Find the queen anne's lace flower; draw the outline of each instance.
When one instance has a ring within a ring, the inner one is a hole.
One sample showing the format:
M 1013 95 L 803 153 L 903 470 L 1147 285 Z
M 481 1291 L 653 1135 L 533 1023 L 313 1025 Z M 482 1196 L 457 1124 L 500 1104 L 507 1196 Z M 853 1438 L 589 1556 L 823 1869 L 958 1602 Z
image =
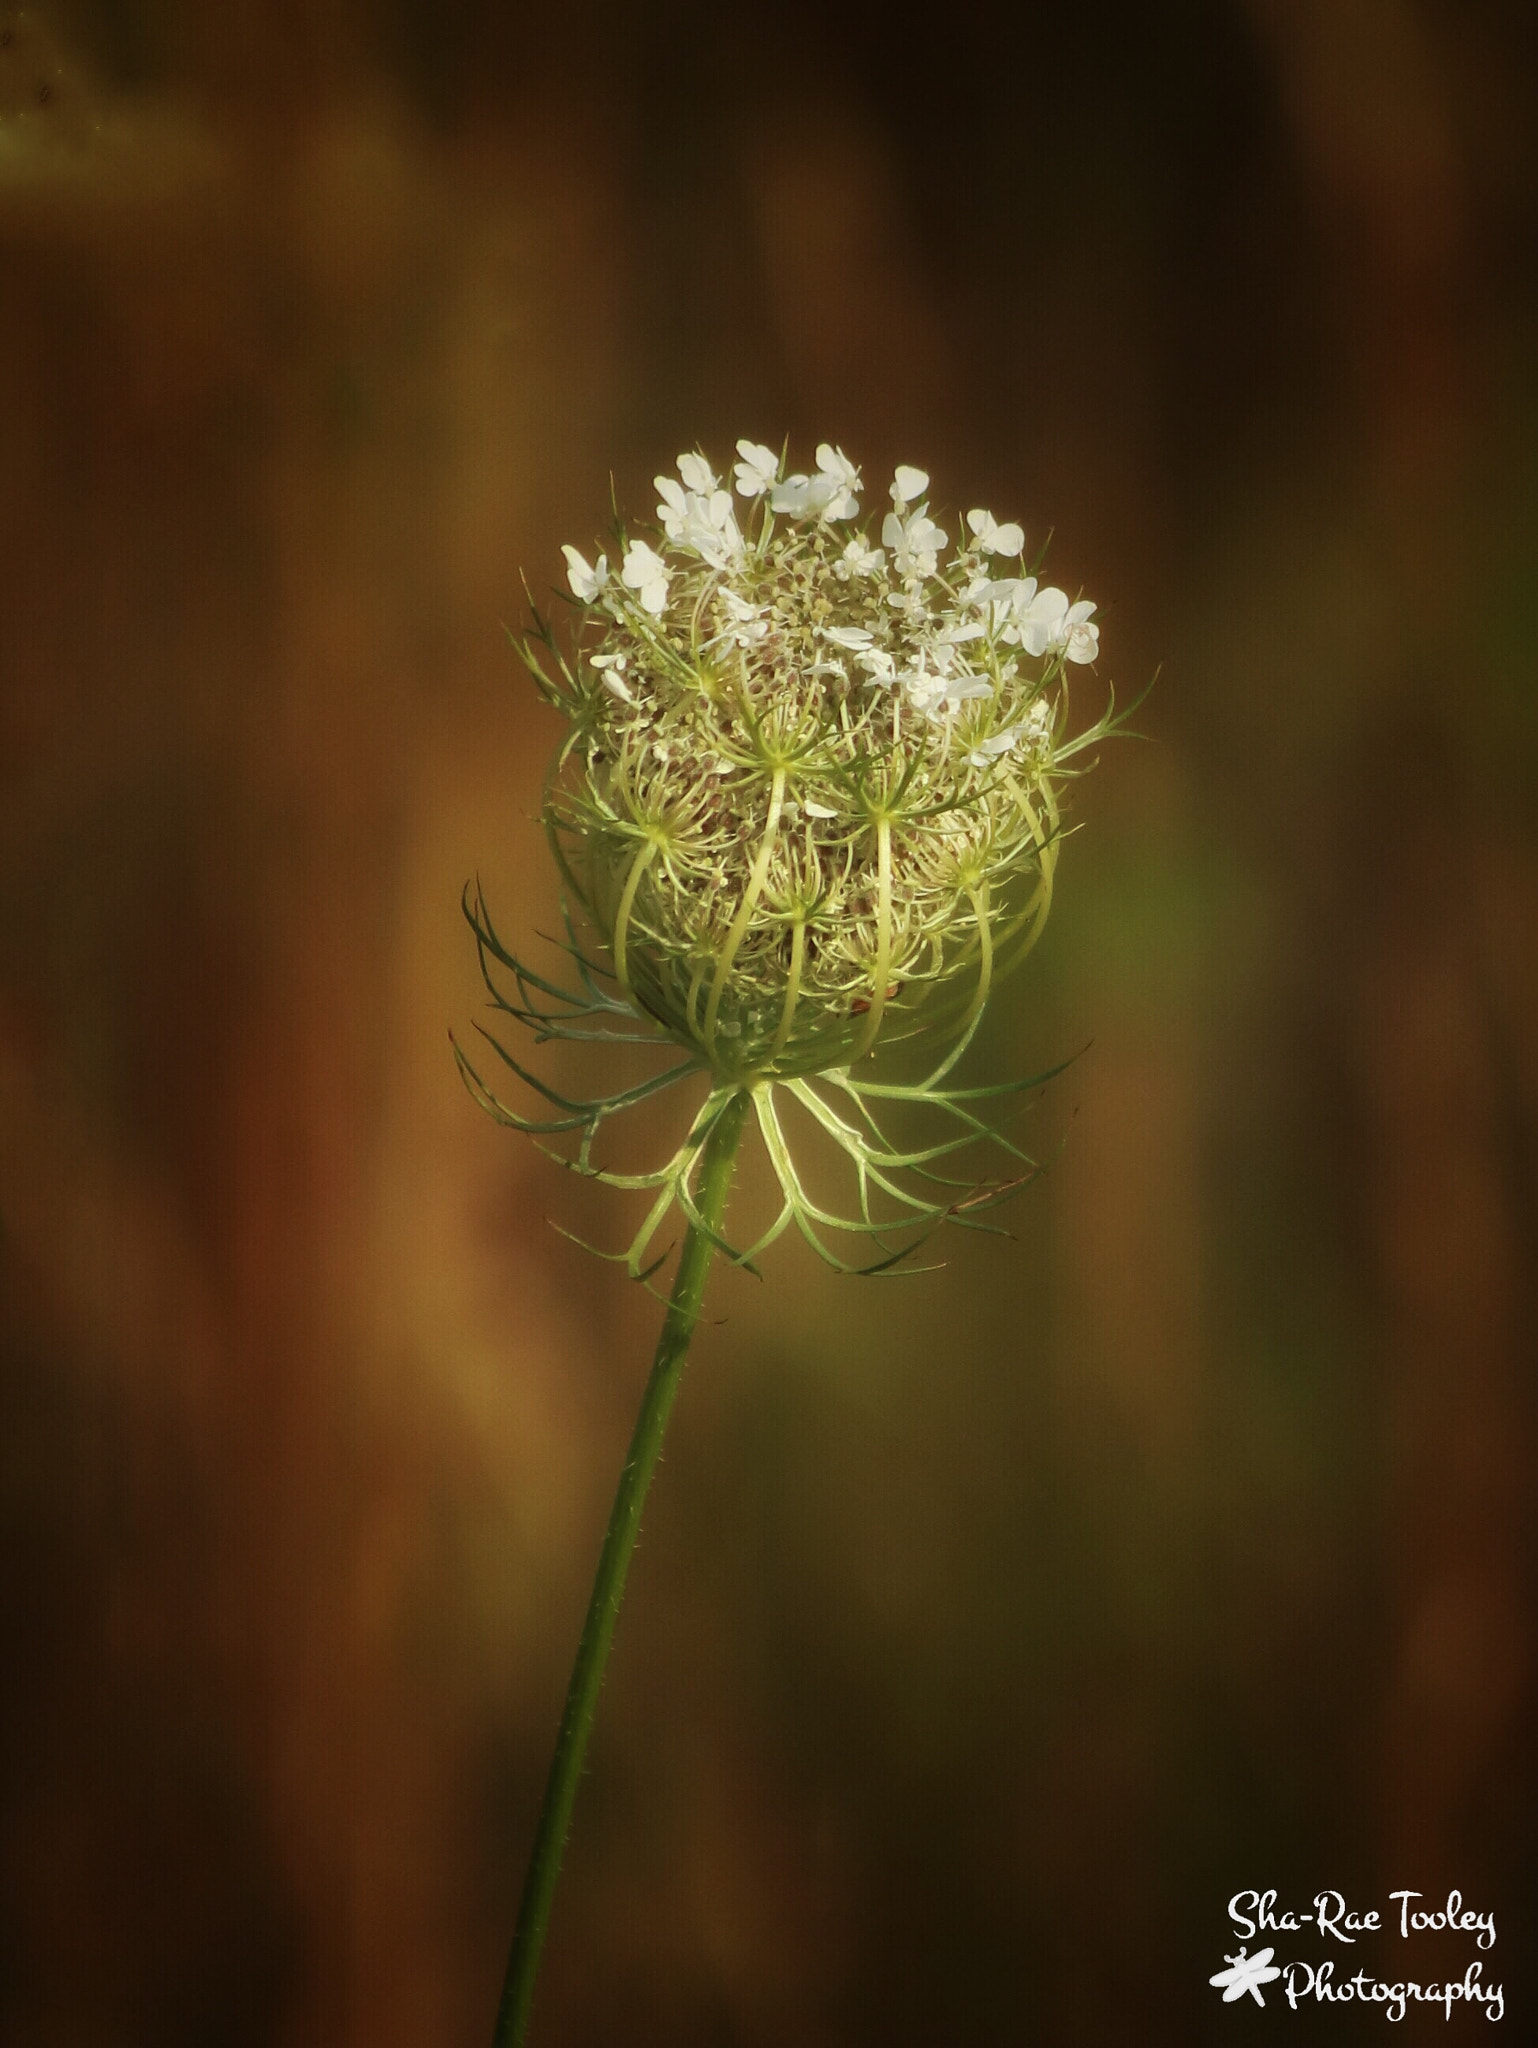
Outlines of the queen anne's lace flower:
M 1069 759 L 1106 727 L 1062 739 L 1067 665 L 1095 659 L 1094 607 L 1027 577 L 988 578 L 981 561 L 1022 551 L 1022 528 L 974 509 L 957 554 L 927 508 L 928 473 L 899 466 L 879 546 L 834 524 L 857 516 L 858 468 L 832 443 L 817 447 L 815 470 L 782 478 L 774 450 L 743 439 L 734 471 L 744 522 L 703 454 L 681 455 L 676 476 L 657 478 L 659 535 L 623 540 L 619 578 L 567 547 L 568 579 L 589 626 L 550 690 L 572 721 L 546 812 L 568 881 L 598 929 L 624 1000 L 730 1080 L 787 1077 L 847 1066 L 881 1038 L 956 1030 L 978 1011 L 998 966 L 1030 941 L 1050 902 L 1060 788 Z

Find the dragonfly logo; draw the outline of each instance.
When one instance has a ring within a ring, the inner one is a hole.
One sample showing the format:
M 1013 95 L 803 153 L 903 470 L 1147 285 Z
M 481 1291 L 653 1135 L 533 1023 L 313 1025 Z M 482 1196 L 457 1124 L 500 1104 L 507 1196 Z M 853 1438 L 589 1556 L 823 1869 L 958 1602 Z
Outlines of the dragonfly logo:
M 1247 1993 L 1262 2007 L 1266 2004 L 1259 1986 L 1277 1980 L 1281 1975 L 1280 1969 L 1272 1965 L 1273 1948 L 1267 1947 L 1250 1957 L 1242 1946 L 1236 1955 L 1225 1956 L 1224 1960 L 1230 1967 L 1212 1976 L 1209 1981 L 1212 1986 L 1223 1990 L 1223 2003 L 1233 2003 Z

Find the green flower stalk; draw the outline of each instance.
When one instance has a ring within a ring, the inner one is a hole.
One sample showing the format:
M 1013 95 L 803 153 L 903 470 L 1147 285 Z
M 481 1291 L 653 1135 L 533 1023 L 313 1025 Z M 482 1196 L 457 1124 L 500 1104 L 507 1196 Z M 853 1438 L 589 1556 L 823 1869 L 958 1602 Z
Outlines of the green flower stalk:
M 948 1084 L 998 978 L 1030 951 L 1051 906 L 1066 786 L 1120 720 L 1111 706 L 1084 731 L 1070 732 L 1069 673 L 1098 655 L 1094 606 L 1023 572 L 1023 530 L 973 509 L 956 546 L 929 512 L 927 474 L 899 466 L 878 538 L 858 523 L 860 472 L 838 449 L 822 444 L 814 473 L 787 475 L 771 448 L 739 441 L 735 499 L 699 453 L 680 456 L 677 477 L 658 477 L 657 527 L 615 534 L 617 570 L 565 548 L 577 625 L 565 646 L 540 616 L 519 649 L 537 684 L 568 722 L 547 781 L 543 823 L 564 884 L 571 987 L 539 975 L 502 945 L 480 892 L 464 903 L 494 1008 L 535 1036 L 671 1048 L 678 1056 L 651 1077 L 607 1096 L 573 1101 L 538 1079 L 493 1032 L 484 1034 L 504 1064 L 554 1112 L 532 1118 L 503 1104 L 456 1045 L 469 1088 L 497 1120 L 539 1137 L 574 1137 L 575 1151 L 554 1154 L 575 1171 L 651 1198 L 623 1259 L 633 1277 L 647 1281 L 667 1256 L 652 1249 L 675 1208 L 685 1233 L 661 1340 L 606 1538 L 541 1814 L 495 2035 L 496 2048 L 521 2044 L 582 1759 L 643 1503 L 715 1251 L 746 1268 L 792 1224 L 840 1271 L 892 1272 L 940 1222 L 972 1227 L 1035 1172 L 1034 1163 L 983 1116 L 983 1105 L 1047 1078 L 962 1089 Z M 594 1159 L 594 1141 L 610 1116 L 695 1075 L 706 1091 L 675 1154 L 653 1173 L 618 1175 Z M 782 1196 L 776 1217 L 755 1243 L 735 1248 L 725 1234 L 726 1199 L 740 1132 L 755 1121 Z M 784 1104 L 795 1102 L 853 1167 L 857 1214 L 840 1215 L 810 1198 L 786 1133 Z M 867 1055 L 899 1043 L 930 1049 L 938 1061 L 918 1083 L 873 1079 Z M 900 1104 L 934 1113 L 942 1126 L 930 1142 L 904 1148 L 887 1135 L 883 1116 Z M 1003 1178 L 959 1178 L 941 1166 L 982 1142 L 1005 1155 Z M 869 1247 L 857 1265 L 831 1249 L 833 1235 Z

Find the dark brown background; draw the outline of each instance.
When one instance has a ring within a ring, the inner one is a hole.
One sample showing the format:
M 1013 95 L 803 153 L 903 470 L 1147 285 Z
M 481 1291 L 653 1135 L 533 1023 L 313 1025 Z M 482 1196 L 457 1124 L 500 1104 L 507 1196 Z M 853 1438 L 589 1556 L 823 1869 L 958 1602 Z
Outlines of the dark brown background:
M 887 1287 L 831 1279 L 786 1243 L 765 1284 L 719 1278 L 641 1550 L 554 1927 L 538 2042 L 823 2048 L 1220 2041 L 1245 2025 L 1355 2042 L 1382 2017 L 1225 2009 L 1211 1990 L 1236 1889 L 1446 1890 L 1496 1911 L 1513 2029 L 1533 2007 L 1534 1265 L 1538 881 L 1535 15 L 1518 0 L 1218 0 L 929 10 L 513 8 L 446 0 L 102 4 L 0 12 L 0 1442 L 4 1781 L 0 2030 L 16 2048 L 471 2048 L 484 2041 L 559 1696 L 657 1310 L 545 1222 L 617 1242 L 629 1215 L 475 1113 L 446 1045 L 478 1000 L 457 891 L 477 869 L 509 934 L 549 925 L 555 893 L 531 814 L 553 733 L 500 631 L 581 543 L 694 442 L 839 440 L 880 484 L 895 459 L 928 466 L 940 498 L 1056 529 L 1052 573 L 1103 601 L 1105 675 L 1157 692 L 1081 794 L 1052 929 L 977 1050 L 978 1076 L 1037 1068 L 1093 1042 L 1034 1115 L 1054 1169 L 1014 1210 L 1015 1244 L 960 1240 L 944 1273 Z M 1426 1980 L 1463 1971 L 1472 1949 L 1430 1939 L 1367 1960 Z

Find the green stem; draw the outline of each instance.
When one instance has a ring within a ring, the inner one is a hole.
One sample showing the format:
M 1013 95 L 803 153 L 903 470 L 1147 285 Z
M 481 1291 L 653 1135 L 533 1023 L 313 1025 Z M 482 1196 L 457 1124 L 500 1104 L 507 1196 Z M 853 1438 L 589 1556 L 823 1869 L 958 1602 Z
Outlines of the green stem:
M 583 1762 L 642 1512 L 701 1306 L 713 1250 L 710 1237 L 691 1224 L 684 1243 L 667 1313 L 606 1532 L 547 1782 L 497 2017 L 493 2048 L 520 2048 L 525 2039 L 537 1974 Z M 698 1209 L 703 1222 L 719 1236 L 749 1096 L 741 1091 L 728 1099 L 712 1126 L 703 1151 Z

